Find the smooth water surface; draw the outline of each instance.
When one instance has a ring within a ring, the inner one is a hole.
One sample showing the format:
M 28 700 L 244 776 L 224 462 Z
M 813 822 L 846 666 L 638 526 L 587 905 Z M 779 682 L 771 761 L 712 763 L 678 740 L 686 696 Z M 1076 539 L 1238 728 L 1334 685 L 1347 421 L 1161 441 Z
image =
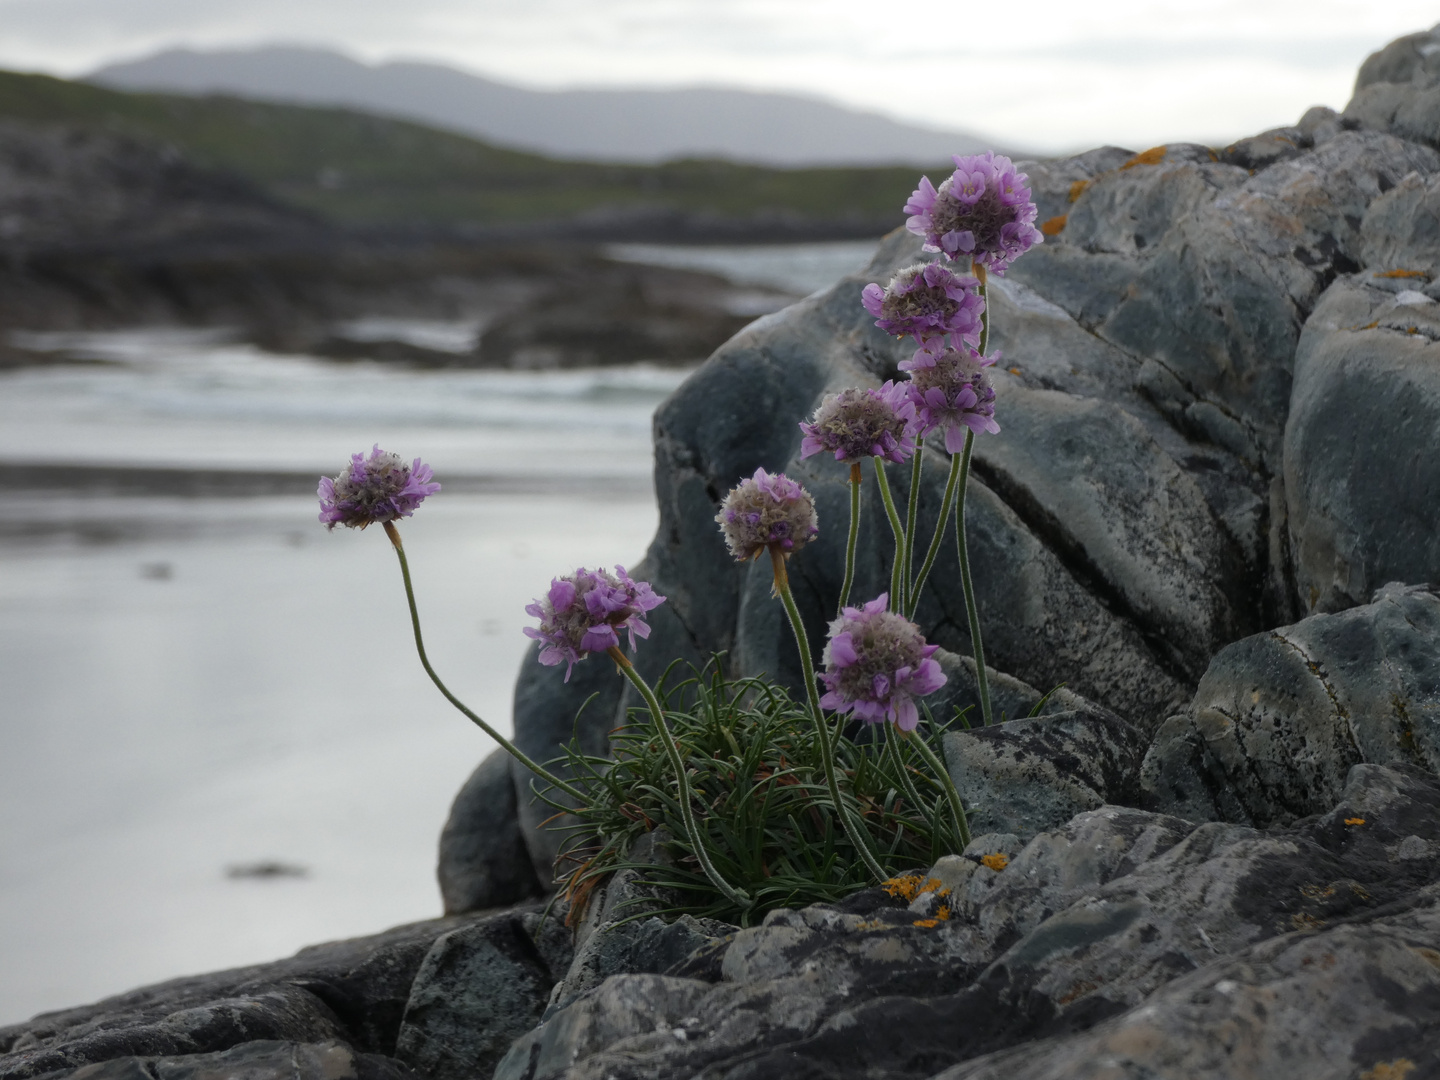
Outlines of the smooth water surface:
M 433 874 L 436 841 L 454 793 L 491 745 L 441 698 L 416 660 L 397 565 L 382 531 L 323 530 L 305 477 L 338 472 L 349 453 L 375 444 L 428 461 L 448 488 L 403 525 L 432 658 L 453 689 L 502 730 L 509 731 L 513 682 L 526 647 L 524 605 L 573 567 L 638 562 L 655 530 L 650 432 L 652 412 L 687 372 L 646 367 L 545 373 L 419 370 L 267 354 L 211 330 L 29 335 L 24 342 L 80 361 L 0 372 L 0 484 L 9 485 L 0 522 L 0 1025 L 172 976 L 279 958 L 304 946 L 440 914 Z M 742 282 L 818 288 L 865 263 L 874 244 L 765 248 L 664 249 L 630 254 L 721 271 Z M 167 489 L 162 469 L 301 476 L 294 496 L 185 498 Z M 462 347 L 475 327 L 417 322 L 412 337 Z M 64 465 L 66 490 L 44 489 Z

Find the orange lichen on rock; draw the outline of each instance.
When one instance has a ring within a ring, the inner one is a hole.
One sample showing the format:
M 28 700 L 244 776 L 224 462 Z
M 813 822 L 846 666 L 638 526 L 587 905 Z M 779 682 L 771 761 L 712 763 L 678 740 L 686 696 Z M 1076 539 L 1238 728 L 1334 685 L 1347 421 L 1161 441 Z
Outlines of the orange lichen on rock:
M 1376 278 L 1397 279 L 1424 278 L 1428 279 L 1431 275 L 1425 271 L 1405 269 L 1395 269 L 1387 271 L 1377 272 L 1371 275 Z
M 982 865 L 996 872 L 1003 871 L 1008 865 L 1008 857 L 1002 853 L 995 853 L 989 855 L 983 856 L 980 861 Z
M 1402 1080 L 1417 1067 L 1409 1058 L 1400 1058 L 1385 1062 L 1378 1062 L 1371 1068 L 1361 1073 L 1359 1080 Z
M 917 874 L 894 877 L 882 883 L 882 886 L 891 897 L 912 901 L 921 890 L 922 876 Z
M 933 928 L 939 925 L 940 920 L 937 918 L 914 920 L 913 925 L 923 928 Z
M 1067 221 L 1068 215 L 1060 215 L 1051 218 L 1042 223 L 1040 227 L 1042 233 L 1046 236 L 1055 236 L 1062 232 L 1065 227 Z
M 1344 824 L 1351 826 L 1365 825 L 1366 819 L 1362 817 L 1352 817 L 1344 819 Z
M 1160 163 L 1164 160 L 1167 150 L 1167 146 L 1161 145 L 1141 152 L 1119 166 L 1119 171 L 1124 171 L 1140 165 L 1155 165 Z
M 1073 182 L 1069 188 L 1068 201 L 1074 203 L 1088 187 L 1092 181 L 1081 179 Z

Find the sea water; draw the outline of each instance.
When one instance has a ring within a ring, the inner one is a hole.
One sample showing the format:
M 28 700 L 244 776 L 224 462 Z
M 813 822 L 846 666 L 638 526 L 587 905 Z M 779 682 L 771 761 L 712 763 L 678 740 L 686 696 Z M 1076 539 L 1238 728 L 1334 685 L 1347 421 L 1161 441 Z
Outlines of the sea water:
M 0 467 L 12 482 L 29 468 L 67 467 L 66 490 L 7 489 L 0 524 L 0 1025 L 168 977 L 279 958 L 307 944 L 367 933 L 441 913 L 434 877 L 435 843 L 456 789 L 494 744 L 442 700 L 417 663 L 395 556 L 381 531 L 324 530 L 313 496 L 232 494 L 186 497 L 166 490 L 159 470 L 211 470 L 216 476 L 336 474 L 349 454 L 373 444 L 430 462 L 447 489 L 402 525 L 432 660 L 455 693 L 508 734 L 514 680 L 526 649 L 524 605 L 577 565 L 635 564 L 656 529 L 649 422 L 656 406 L 689 372 L 645 366 L 548 373 L 429 371 L 267 354 L 215 332 L 133 331 L 26 338 L 77 361 L 0 373 Z M 668 264 L 717 270 L 747 285 L 784 270 L 783 249 L 666 249 Z M 798 245 L 794 274 L 817 287 L 865 264 L 871 245 Z M 474 330 L 425 324 L 410 329 L 436 340 Z

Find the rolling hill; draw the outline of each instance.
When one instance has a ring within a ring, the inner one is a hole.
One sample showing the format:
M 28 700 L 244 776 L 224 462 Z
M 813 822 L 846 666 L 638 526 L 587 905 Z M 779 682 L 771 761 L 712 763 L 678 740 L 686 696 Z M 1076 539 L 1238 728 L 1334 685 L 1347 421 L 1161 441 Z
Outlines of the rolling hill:
M 655 90 L 589 89 L 542 91 L 510 85 L 434 63 L 394 62 L 371 65 L 325 49 L 270 46 L 249 49 L 169 50 L 133 61 L 108 65 L 88 75 L 88 81 L 116 89 L 201 95 L 221 94 L 282 103 L 345 107 L 418 122 L 512 148 L 564 158 L 650 164 L 679 158 L 704 157 L 783 167 L 929 163 L 987 147 L 973 135 L 912 125 L 800 95 L 702 87 Z
M 683 221 L 690 232 L 744 233 L 747 223 L 783 239 L 789 236 L 874 235 L 899 223 L 901 208 L 917 177 L 913 167 L 775 169 L 716 160 L 679 160 L 652 166 L 569 161 L 494 146 L 473 138 L 414 123 L 336 107 L 307 107 L 229 97 L 125 92 L 39 75 L 0 72 L 0 120 L 103 131 L 171 145 L 191 163 L 243 176 L 277 200 L 350 226 L 409 225 L 486 228 L 573 221 L 594 233 L 645 233 L 644 223 Z

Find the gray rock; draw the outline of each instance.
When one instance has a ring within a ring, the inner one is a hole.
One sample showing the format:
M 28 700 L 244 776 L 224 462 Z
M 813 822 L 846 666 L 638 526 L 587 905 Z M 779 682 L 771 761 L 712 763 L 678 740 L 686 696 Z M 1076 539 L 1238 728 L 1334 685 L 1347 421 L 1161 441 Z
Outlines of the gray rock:
M 1415 288 L 1415 280 L 1378 278 L 1369 272 L 1333 284 L 1308 322 L 1296 353 L 1294 390 L 1284 438 L 1284 483 L 1295 592 L 1301 611 L 1335 611 L 1364 602 L 1386 581 L 1426 582 L 1440 577 L 1440 423 L 1440 378 L 1433 358 L 1440 338 L 1440 305 Z
M 624 682 L 609 661 L 598 658 L 576 665 L 567 683 L 565 665 L 548 667 L 538 664 L 539 642 L 529 648 L 518 672 L 515 692 L 513 742 L 525 754 L 540 764 L 553 762 L 572 738 L 576 738 L 584 752 L 596 755 L 608 755 L 609 737 L 621 699 Z M 514 793 L 519 833 L 528 851 L 536 880 L 547 889 L 553 886 L 556 860 L 568 820 L 553 821 L 548 829 L 541 826 L 556 813 L 552 807 L 535 796 L 536 777 L 513 759 L 508 762 Z M 454 822 L 450 827 L 470 831 L 485 827 L 482 821 Z M 478 892 L 485 889 L 473 880 L 469 887 Z M 559 774 L 566 778 L 564 767 L 557 767 Z
M 963 731 L 949 731 L 944 737 L 945 760 L 951 776 L 967 808 L 972 833 L 1009 832 L 1028 837 L 1063 824 L 1078 814 L 1108 803 L 1133 803 L 1139 792 L 1139 770 L 1145 743 L 1139 732 L 1115 716 L 1096 709 L 1090 712 L 1062 712 Z
M 1440 770 L 1440 598 L 1423 588 L 1387 585 L 1371 603 L 1336 615 L 1316 615 L 1290 626 L 1240 641 L 1217 654 L 1187 712 L 1166 721 L 1144 761 L 1142 782 L 1152 806 L 1196 819 L 1217 819 L 1269 825 L 1324 811 L 1339 798 L 1352 766 L 1362 762 L 1417 765 L 1431 771 Z
M 1401 137 L 1432 145 L 1440 145 L 1440 66 L 1435 59 L 1436 45 L 1440 43 L 1440 34 L 1433 30 L 1401 37 L 1367 58 L 1360 70 L 1354 95 L 1344 111 L 1343 120 L 1367 129 L 1392 133 Z
M 437 875 L 446 915 L 499 907 L 538 895 L 544 891 L 536 875 L 519 823 L 516 792 L 509 753 L 498 748 L 475 770 L 455 798 L 440 839 Z
M 208 1054 L 119 1058 L 69 1071 L 45 1074 L 44 1080 L 227 1080 L 406 1080 L 413 1075 L 393 1060 L 378 1055 L 357 1053 L 340 1042 L 302 1043 L 261 1040 L 241 1044 L 229 1050 Z
M 1224 592 L 1225 584 L 1240 580 L 1232 564 L 1238 562 L 1196 482 L 1164 451 L 1138 420 L 1117 405 L 1054 391 L 1026 389 L 999 375 L 996 385 L 1006 404 L 1007 423 L 1001 437 L 980 442 L 974 461 L 976 473 L 1081 577 L 1107 593 L 1112 605 L 1158 642 L 1162 659 L 1188 680 L 1198 678 L 1215 649 L 1237 636 L 1237 606 Z
M 495 1080 L 542 1080 L 571 1074 L 574 1063 L 620 1042 L 638 1040 L 662 1045 L 685 1041 L 685 1034 L 696 1019 L 690 1015 L 711 988 L 708 983 L 653 974 L 612 976 L 590 995 L 559 1012 L 544 1025 L 516 1041 L 494 1072 Z
M 207 1054 L 262 1040 L 301 1043 L 344 1042 L 359 1053 L 392 1056 L 413 980 L 432 944 L 443 934 L 478 920 L 461 916 L 403 926 L 376 936 L 310 947 L 289 960 L 174 980 L 113 997 L 88 1006 L 45 1014 L 30 1021 L 0 1029 L 0 1078 L 15 1080 L 122 1058 Z
M 546 920 L 530 913 L 485 920 L 445 934 L 435 941 L 414 979 L 397 1040 L 395 1058 L 422 1075 L 439 1080 L 459 1080 L 491 1074 L 514 1040 L 532 1028 L 541 1016 L 552 989 L 570 962 L 570 936 L 559 915 Z
M 1440 873 L 1431 860 L 1398 856 L 1440 842 L 1440 783 L 1410 766 L 1354 768 L 1338 806 L 1298 826 L 1265 831 L 1216 823 L 1199 827 L 1172 817 L 1111 806 L 1088 812 L 1024 845 L 1001 872 L 982 865 L 963 873 L 947 863 L 948 881 L 912 900 L 858 893 L 855 905 L 772 912 L 760 926 L 737 932 L 724 950 L 719 984 L 649 975 L 614 975 L 517 1043 L 496 1074 L 507 1078 L 659 1078 L 694 1075 L 741 1080 L 803 1076 L 842 1080 L 900 1080 L 968 1062 L 977 1072 L 1012 1061 L 1066 1075 L 1061 1066 L 1097 1045 L 1162 1069 L 1149 1040 L 1129 1046 L 1115 1033 L 1152 1020 L 1179 1038 L 1172 1053 L 1201 1062 L 1215 1036 L 1186 1009 L 1251 986 L 1300 987 L 1292 1016 L 1314 1039 L 1331 1026 L 1336 1045 L 1357 1048 L 1337 1077 L 1391 1058 L 1376 1033 L 1399 1017 L 1395 1047 L 1414 1058 L 1440 1014 L 1440 995 L 1427 990 L 1439 959 L 1428 927 Z M 1302 1002 L 1343 991 L 1352 979 L 1370 980 L 1354 1012 L 1337 1005 L 1304 1022 Z M 1255 1022 L 1244 1030 L 1245 1044 L 1265 1048 L 1287 1028 Z M 1273 982 L 1265 965 L 1281 956 L 1291 982 Z M 1015 850 L 1016 840 L 991 835 L 976 843 Z
M 614 873 L 605 883 L 596 888 L 576 929 L 574 956 L 555 991 L 545 1018 L 597 987 L 612 975 L 623 973 L 664 973 L 683 964 L 690 955 L 732 932 L 735 927 L 712 920 L 683 916 L 669 923 L 649 913 L 662 912 L 674 903 L 673 897 L 644 883 L 639 870 L 627 868 Z M 640 837 L 627 854 L 628 861 L 664 865 L 670 860 L 665 847 L 670 842 L 669 831 L 662 826 Z

